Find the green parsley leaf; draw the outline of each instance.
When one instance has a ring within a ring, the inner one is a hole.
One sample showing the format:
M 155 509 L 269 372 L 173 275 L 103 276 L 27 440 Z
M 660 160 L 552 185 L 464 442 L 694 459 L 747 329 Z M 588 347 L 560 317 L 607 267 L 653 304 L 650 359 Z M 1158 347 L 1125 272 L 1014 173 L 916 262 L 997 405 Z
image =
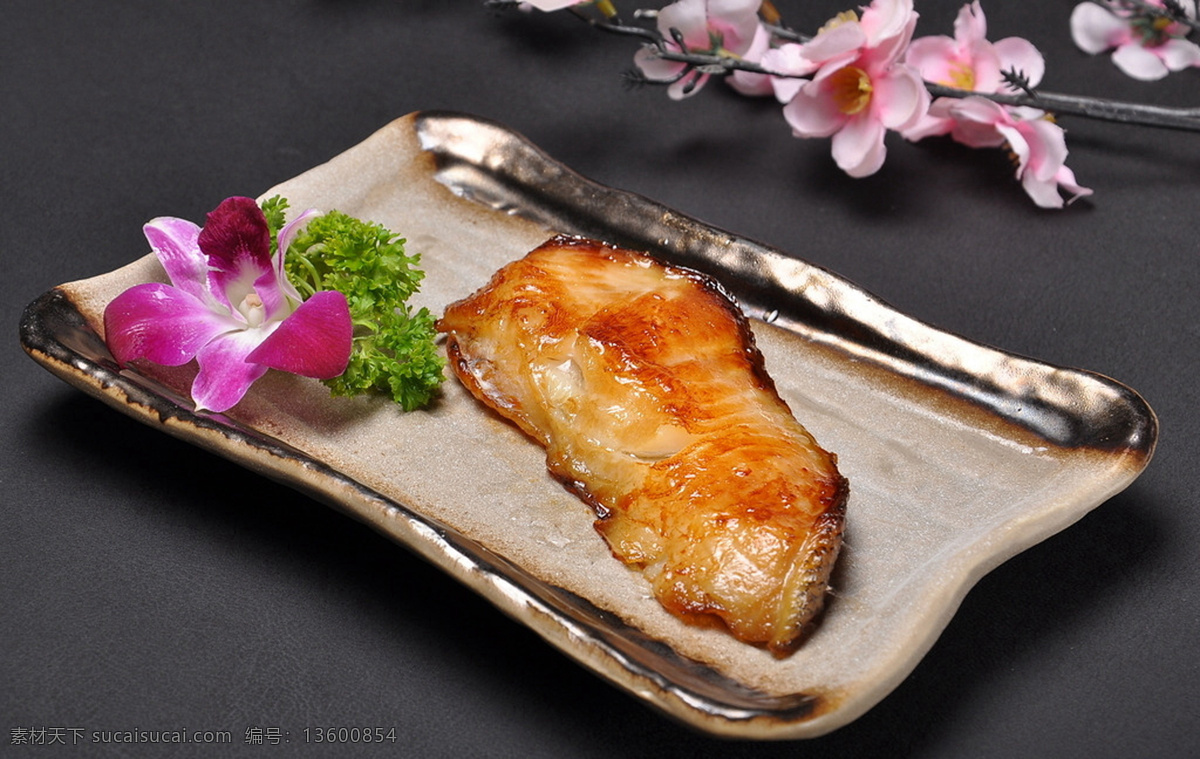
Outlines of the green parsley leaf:
M 270 251 L 273 255 L 277 248 L 277 240 L 278 234 L 286 222 L 286 211 L 289 203 L 281 195 L 276 195 L 262 202 L 260 206 L 266 218 L 270 232 Z
M 424 274 L 419 267 L 419 254 L 406 254 L 405 240 L 377 223 L 363 221 L 336 210 L 313 218 L 289 246 L 284 265 L 290 281 L 305 299 L 320 290 L 338 290 L 346 296 L 355 330 L 353 348 L 347 370 L 338 377 L 324 381 L 334 395 L 351 396 L 367 392 L 380 392 L 390 397 L 408 412 L 430 403 L 444 378 L 445 361 L 436 346 L 435 318 L 426 308 L 414 309 L 406 302 L 418 290 Z M 262 205 L 274 240 L 284 222 L 287 200 L 276 195 Z

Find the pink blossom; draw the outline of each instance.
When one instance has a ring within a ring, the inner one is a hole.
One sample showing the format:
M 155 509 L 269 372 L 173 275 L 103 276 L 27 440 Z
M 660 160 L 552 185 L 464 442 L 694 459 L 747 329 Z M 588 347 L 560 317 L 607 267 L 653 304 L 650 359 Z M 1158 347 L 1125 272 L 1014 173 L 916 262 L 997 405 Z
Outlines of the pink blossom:
M 942 35 L 918 38 L 912 42 L 905 56 L 906 63 L 919 71 L 924 80 L 954 88 L 987 93 L 1014 92 L 1004 79 L 1004 72 L 1015 71 L 1024 76 L 1030 86 L 1035 86 L 1041 81 L 1045 67 L 1041 53 L 1027 40 L 1017 37 L 1009 37 L 993 43 L 986 40 L 987 22 L 980 4 L 977 0 L 961 8 L 954 25 L 955 33 L 953 38 Z M 955 125 L 952 119 L 939 118 L 930 114 L 923 117 L 915 126 L 905 131 L 905 138 L 916 140 L 929 136 L 952 133 Z
M 743 56 L 750 50 L 760 32 L 761 25 L 757 13 L 762 0 L 679 0 L 658 12 L 657 28 L 666 41 L 666 47 L 673 52 L 696 52 L 723 55 Z M 669 97 L 678 100 L 689 96 L 702 89 L 710 74 L 695 69 L 689 70 L 688 64 L 662 59 L 654 46 L 647 46 L 636 52 L 634 61 L 647 79 L 672 83 L 668 89 Z M 674 41 L 673 29 L 681 35 L 683 48 Z
M 931 107 L 931 112 L 954 122 L 956 139 L 972 147 L 1007 147 L 1016 162 L 1016 175 L 1025 190 L 1038 206 L 1045 208 L 1061 208 L 1065 204 L 1060 189 L 1068 194 L 1067 204 L 1081 197 L 1091 195 L 1092 191 L 1077 184 L 1074 173 L 1064 164 L 1068 153 L 1063 130 L 1043 112 L 1032 108 L 1007 108 L 983 97 L 972 96 L 960 99 L 940 98 Z
M 1091 54 L 1097 54 L 1111 49 L 1113 62 L 1127 75 L 1142 80 L 1155 80 L 1163 78 L 1171 71 L 1179 71 L 1192 66 L 1200 66 L 1200 47 L 1184 38 L 1190 30 L 1188 26 L 1172 20 L 1164 15 L 1155 15 L 1142 10 L 1125 8 L 1115 2 L 1108 2 L 1103 6 L 1086 1 L 1075 7 L 1070 20 L 1072 38 L 1081 49 Z M 1188 18 L 1196 18 L 1195 0 L 1177 0 Z M 1163 0 L 1146 0 L 1151 5 L 1164 8 Z
M 270 254 L 270 235 L 266 219 L 254 199 L 234 197 L 224 201 L 210 214 L 203 229 L 186 220 L 166 217 L 150 221 L 143 231 L 172 284 L 148 283 L 129 288 L 109 303 L 104 314 L 106 341 L 116 360 L 122 365 L 140 359 L 176 367 L 196 359 L 199 369 L 191 391 L 198 410 L 224 411 L 240 401 L 250 386 L 271 368 L 320 379 L 334 378 L 345 371 L 351 352 L 352 324 L 345 296 L 335 291 L 321 291 L 302 303 L 283 270 L 286 247 L 311 214 L 304 214 L 280 230 L 276 255 Z
M 861 19 L 849 12 L 840 15 L 820 30 L 812 40 L 801 45 L 785 45 L 763 55 L 763 66 L 792 78 L 775 77 L 776 95 L 785 102 L 784 115 L 797 137 L 832 137 L 832 154 L 838 166 L 852 177 L 865 177 L 879 170 L 886 156 L 885 135 L 888 129 L 901 131 L 911 128 L 928 109 L 929 96 L 918 72 L 900 60 L 909 43 L 918 18 L 911 0 L 875 0 L 863 10 Z M 811 74 L 809 82 L 794 78 Z
M 737 70 L 727 77 L 728 84 L 739 93 L 749 96 L 764 96 L 773 94 L 773 84 L 769 75 L 741 70 Z M 764 25 L 759 24 L 750 46 L 741 56 L 744 61 L 758 64 L 762 62 L 762 58 L 771 48 L 771 35 Z

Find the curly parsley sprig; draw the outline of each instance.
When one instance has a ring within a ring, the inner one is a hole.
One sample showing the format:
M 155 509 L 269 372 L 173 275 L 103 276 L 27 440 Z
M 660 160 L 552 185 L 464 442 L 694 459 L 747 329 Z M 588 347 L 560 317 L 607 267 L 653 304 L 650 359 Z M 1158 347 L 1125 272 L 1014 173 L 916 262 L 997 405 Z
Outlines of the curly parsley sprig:
M 367 392 L 381 392 L 409 411 L 427 405 L 435 396 L 444 377 L 445 360 L 436 347 L 435 317 L 425 308 L 413 309 L 406 301 L 418 290 L 425 273 L 419 268 L 419 255 L 405 253 L 405 240 L 377 223 L 363 221 L 335 210 L 313 218 L 288 247 L 284 265 L 288 278 L 305 299 L 320 290 L 338 290 L 346 296 L 355 330 L 349 365 L 343 375 L 324 381 L 334 395 L 351 396 Z M 274 233 L 282 228 L 288 202 L 277 195 L 263 203 L 263 210 Z

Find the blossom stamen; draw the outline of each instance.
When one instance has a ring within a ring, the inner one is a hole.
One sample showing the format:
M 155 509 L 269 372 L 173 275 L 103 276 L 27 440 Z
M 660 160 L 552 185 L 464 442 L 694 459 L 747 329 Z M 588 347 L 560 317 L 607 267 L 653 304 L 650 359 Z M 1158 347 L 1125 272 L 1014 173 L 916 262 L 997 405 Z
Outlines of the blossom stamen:
M 1014 169 L 1018 172 L 1018 177 L 1024 169 L 1021 156 L 1016 151 L 1009 140 L 1005 140 L 1001 147 L 1007 156 Z
M 844 24 L 859 21 L 858 14 L 853 10 L 847 10 L 839 13 L 824 24 L 818 31 L 818 35 L 832 30 Z
M 976 86 L 976 79 L 973 67 L 967 63 L 959 61 L 951 65 L 949 69 L 948 80 L 942 83 L 963 90 L 974 91 Z
M 862 69 L 852 66 L 847 66 L 834 73 L 829 79 L 833 101 L 841 112 L 847 115 L 855 115 L 861 112 L 869 105 L 873 91 L 873 86 L 869 75 Z

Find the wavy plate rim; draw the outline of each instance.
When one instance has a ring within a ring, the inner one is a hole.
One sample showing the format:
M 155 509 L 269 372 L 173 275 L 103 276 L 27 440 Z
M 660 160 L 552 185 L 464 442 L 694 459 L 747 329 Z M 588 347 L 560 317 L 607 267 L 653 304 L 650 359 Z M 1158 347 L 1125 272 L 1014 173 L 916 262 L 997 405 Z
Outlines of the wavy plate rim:
M 995 565 L 1067 526 L 1136 479 L 1152 458 L 1157 438 L 1157 417 L 1142 397 L 1123 384 L 1094 373 L 1049 365 L 979 344 L 911 319 L 835 274 L 671 210 L 647 198 L 594 183 L 557 162 L 520 135 L 492 121 L 454 112 L 424 111 L 393 121 L 365 142 L 415 138 L 434 178 L 456 195 L 499 214 L 524 216 L 553 229 L 593 236 L 647 250 L 667 260 L 720 276 L 752 315 L 815 342 L 828 341 L 878 372 L 902 374 L 907 380 L 925 384 L 1060 448 L 1084 450 L 1110 464 L 1108 479 L 1063 508 L 1002 552 L 961 557 L 948 602 L 936 609 L 927 636 L 871 687 L 846 696 L 804 692 L 767 695 L 689 660 L 571 592 L 546 583 L 464 535 L 385 496 L 266 433 L 221 415 L 195 414 L 184 399 L 156 383 L 118 369 L 66 284 L 47 292 L 27 306 L 20 324 L 21 343 L 32 358 L 61 379 L 135 418 L 298 489 L 365 522 L 429 560 L 586 667 L 683 723 L 717 735 L 762 739 L 806 738 L 824 734 L 859 717 L 903 680 L 936 639 L 971 586 Z M 1081 406 L 1077 397 L 1084 389 L 1090 402 Z

